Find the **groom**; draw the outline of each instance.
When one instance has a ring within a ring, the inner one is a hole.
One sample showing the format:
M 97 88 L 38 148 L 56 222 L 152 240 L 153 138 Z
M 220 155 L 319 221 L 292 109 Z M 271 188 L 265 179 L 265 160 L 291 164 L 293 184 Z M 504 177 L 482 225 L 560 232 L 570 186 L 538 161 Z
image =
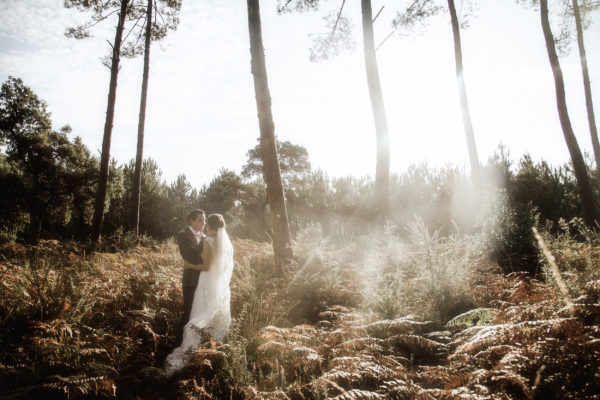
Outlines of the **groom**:
M 176 237 L 180 253 L 184 261 L 184 265 L 182 281 L 183 301 L 183 314 L 178 331 L 177 338 L 177 346 L 181 343 L 183 336 L 183 329 L 189 320 L 195 292 L 197 285 L 200 273 L 203 269 L 203 264 L 202 255 L 204 235 L 203 230 L 205 224 L 206 218 L 204 211 L 200 209 L 193 209 L 187 216 L 189 225 L 178 233 Z

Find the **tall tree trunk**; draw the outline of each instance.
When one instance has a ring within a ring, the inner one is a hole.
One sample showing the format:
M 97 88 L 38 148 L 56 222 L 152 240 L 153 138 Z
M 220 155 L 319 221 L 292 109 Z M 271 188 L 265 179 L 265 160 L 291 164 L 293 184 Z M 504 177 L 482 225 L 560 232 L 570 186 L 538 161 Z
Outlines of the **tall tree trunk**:
M 138 133 L 137 144 L 136 161 L 134 175 L 132 203 L 136 236 L 139 235 L 140 207 L 141 203 L 141 183 L 143 156 L 144 136 L 146 109 L 149 74 L 150 56 L 152 25 L 152 5 L 154 0 L 148 0 L 147 10 L 145 48 L 142 85 L 140 106 L 138 126 Z
M 271 213 L 273 233 L 273 246 L 276 263 L 280 269 L 293 257 L 288 219 L 274 133 L 275 129 L 272 115 L 271 98 L 269 89 L 265 62 L 260 14 L 259 0 L 247 0 L 249 33 L 251 57 L 251 71 L 253 76 L 260 131 L 260 140 L 263 163 L 263 173 L 266 184 L 267 198 Z
M 111 65 L 111 74 L 109 88 L 108 100 L 103 139 L 100 166 L 100 172 L 92 228 L 92 241 L 96 242 L 100 240 L 107 191 L 111 141 L 112 132 L 116 99 L 117 84 L 117 80 L 119 69 L 121 44 L 128 4 L 129 0 L 121 0 L 121 6 L 118 23 L 116 30 L 115 40 L 113 44 L 113 49 Z
M 596 164 L 596 168 L 600 170 L 600 145 L 594 112 L 589 74 L 585 49 L 584 45 L 583 30 L 578 0 L 572 0 L 572 4 L 576 23 L 577 39 L 579 51 L 584 87 L 588 120 L 588 121 Z
M 461 40 L 460 35 L 460 28 L 456 11 L 454 0 L 448 0 L 448 5 L 451 18 L 451 22 L 453 34 L 455 55 L 456 73 L 463 123 L 467 142 L 471 171 L 471 176 L 473 184 L 476 188 L 481 188 L 481 173 L 477 150 L 474 133 L 468 102 L 467 95 L 466 86 L 464 78 Z
M 39 241 L 42 225 L 42 206 L 39 194 L 39 181 L 37 176 L 34 176 L 33 179 L 31 192 L 29 196 L 29 207 L 30 221 L 29 226 L 28 239 L 30 243 L 35 244 Z
M 578 188 L 580 194 L 585 223 L 593 227 L 596 216 L 594 198 L 590 184 L 586 166 L 571 124 L 566 103 L 564 82 L 561 68 L 555 47 L 555 42 L 550 27 L 548 15 L 548 0 L 540 0 L 540 8 L 541 22 L 548 54 L 555 82 L 558 113 L 563 132 L 573 165 Z
M 379 223 L 382 224 L 388 214 L 389 202 L 389 177 L 390 159 L 389 140 L 387 120 L 382 91 L 380 82 L 377 62 L 374 42 L 372 8 L 370 0 L 361 0 L 362 19 L 364 54 L 367 78 L 372 109 L 376 131 L 377 151 L 375 186 L 375 193 L 376 199 L 375 204 L 376 216 Z

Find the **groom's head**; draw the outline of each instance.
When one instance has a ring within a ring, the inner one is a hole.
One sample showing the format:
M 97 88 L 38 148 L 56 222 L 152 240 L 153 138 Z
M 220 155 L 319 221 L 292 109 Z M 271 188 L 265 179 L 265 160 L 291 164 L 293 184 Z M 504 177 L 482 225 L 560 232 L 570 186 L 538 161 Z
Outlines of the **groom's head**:
M 188 222 L 191 227 L 197 232 L 201 232 L 203 230 L 205 223 L 205 214 L 203 210 L 199 209 L 195 209 L 191 211 L 190 211 L 188 215 Z

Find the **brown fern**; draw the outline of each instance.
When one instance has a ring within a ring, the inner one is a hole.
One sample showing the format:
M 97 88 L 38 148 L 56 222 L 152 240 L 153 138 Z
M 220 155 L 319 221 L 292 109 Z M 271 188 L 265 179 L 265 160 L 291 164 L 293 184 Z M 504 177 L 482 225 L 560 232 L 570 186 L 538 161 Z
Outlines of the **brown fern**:
M 414 319 L 414 316 L 409 316 L 391 320 L 379 320 L 364 326 L 363 327 L 370 336 L 381 338 L 387 338 L 394 335 L 412 333 L 423 333 L 429 329 L 434 325 L 430 322 L 422 322 Z
M 384 399 L 384 396 L 375 392 L 357 389 L 353 389 L 333 397 L 334 400 L 373 400 Z
M 45 383 L 40 387 L 43 389 L 50 389 L 58 394 L 62 394 L 69 399 L 80 399 L 87 398 L 94 396 L 116 397 L 116 387 L 112 380 L 102 376 L 98 377 L 71 377 L 65 378 L 58 376 L 54 378 L 54 382 Z

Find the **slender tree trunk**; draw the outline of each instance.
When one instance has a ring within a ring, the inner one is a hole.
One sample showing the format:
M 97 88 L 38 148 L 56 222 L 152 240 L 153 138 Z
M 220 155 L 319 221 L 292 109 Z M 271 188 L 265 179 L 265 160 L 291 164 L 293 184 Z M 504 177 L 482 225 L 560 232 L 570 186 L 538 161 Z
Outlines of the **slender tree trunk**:
M 119 69 L 121 44 L 128 4 L 129 0 L 121 0 L 121 6 L 118 23 L 116 30 L 115 40 L 113 44 L 113 51 L 111 65 L 111 74 L 109 88 L 108 100 L 103 139 L 100 166 L 100 173 L 93 220 L 92 227 L 92 241 L 96 242 L 100 240 L 107 191 L 111 141 L 116 99 L 117 84 L 117 80 Z
M 473 184 L 476 188 L 481 188 L 481 173 L 477 150 L 474 133 L 468 102 L 466 86 L 464 78 L 461 40 L 460 35 L 460 30 L 454 0 L 448 0 L 448 5 L 451 18 L 451 22 L 453 34 L 455 55 L 456 73 L 463 123 L 467 142 L 471 171 L 471 176 Z
M 259 0 L 247 0 L 251 59 L 251 71 L 253 75 L 260 131 L 260 140 L 263 163 L 263 173 L 266 184 L 267 198 L 271 213 L 273 233 L 273 246 L 276 263 L 280 269 L 293 257 L 288 219 L 274 133 L 275 129 L 272 115 L 271 98 L 269 89 L 265 62 L 260 14 Z
M 378 222 L 382 225 L 388 213 L 389 203 L 389 179 L 390 157 L 388 128 L 385 108 L 379 75 L 374 42 L 372 9 L 370 0 L 361 0 L 363 34 L 364 54 L 367 78 L 372 109 L 376 131 L 377 151 L 375 186 L 375 197 L 376 195 L 375 207 Z
M 540 0 L 540 8 L 541 22 L 550 63 L 552 68 L 556 90 L 557 107 L 560 121 L 565 139 L 572 161 L 578 188 L 580 194 L 585 223 L 592 227 L 596 218 L 595 206 L 593 193 L 590 184 L 586 166 L 571 124 L 565 97 L 565 89 L 562 71 L 556 51 L 555 46 L 555 42 L 550 27 L 548 15 L 548 0 Z
M 578 0 L 572 0 L 572 4 L 576 23 L 577 39 L 579 51 L 584 87 L 588 120 L 588 121 L 596 164 L 596 168 L 600 169 L 600 145 L 594 112 L 591 90 L 590 80 L 584 43 L 583 30 Z
M 137 149 L 136 156 L 136 161 L 134 175 L 132 203 L 136 236 L 139 235 L 140 207 L 141 203 L 141 184 L 143 157 L 144 136 L 146 109 L 149 74 L 152 21 L 152 5 L 154 0 L 148 0 L 147 11 L 145 49 L 144 58 L 143 75 L 138 127 Z
M 41 216 L 42 212 L 42 206 L 39 195 L 39 182 L 37 176 L 33 176 L 32 188 L 29 200 L 29 212 L 30 216 L 29 233 L 29 243 L 35 244 L 39 241 L 42 225 L 42 220 Z

